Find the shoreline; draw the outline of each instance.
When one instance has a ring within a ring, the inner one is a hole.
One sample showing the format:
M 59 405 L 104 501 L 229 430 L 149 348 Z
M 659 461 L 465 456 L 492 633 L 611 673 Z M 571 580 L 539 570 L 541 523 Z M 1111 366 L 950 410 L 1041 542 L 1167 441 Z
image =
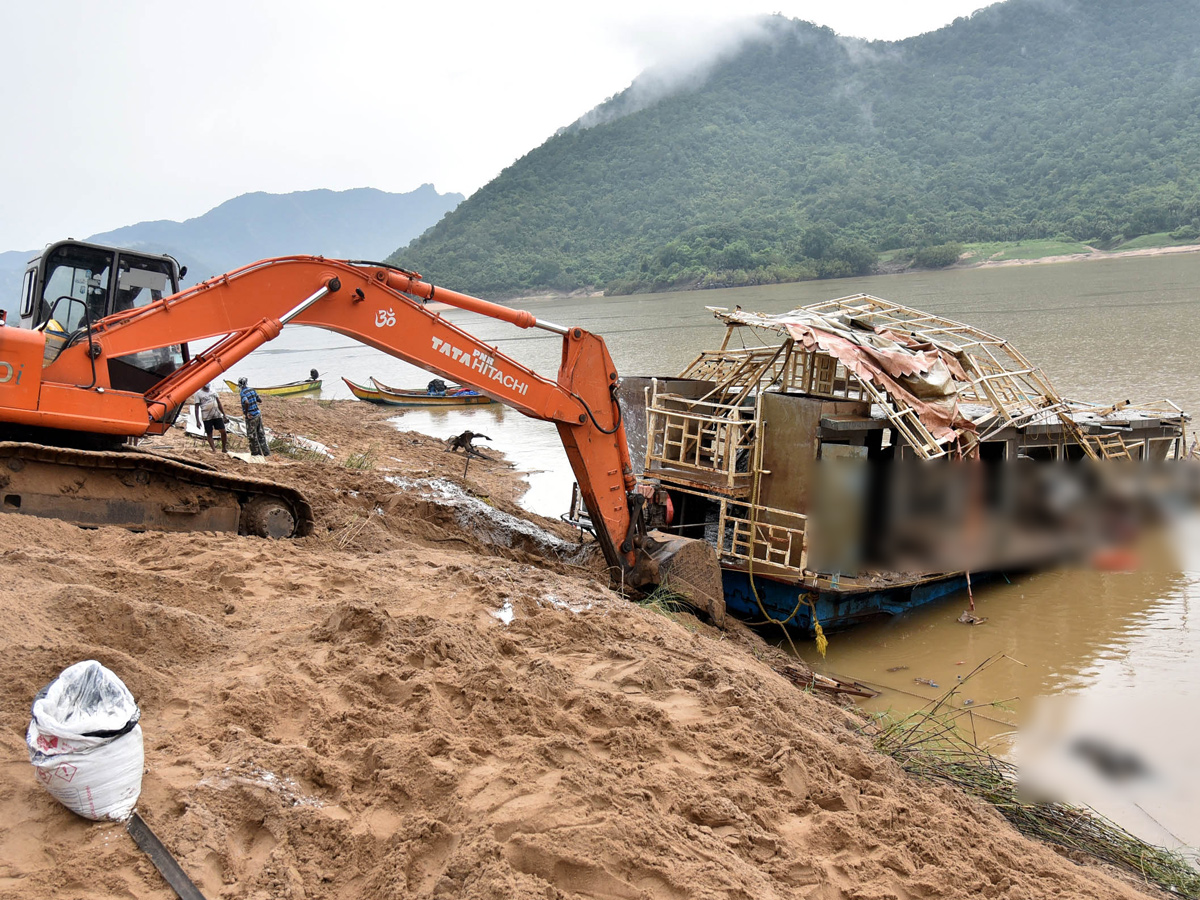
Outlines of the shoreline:
M 946 268 L 951 269 L 985 268 L 1084 261 L 1169 255 L 1200 251 L 1200 244 L 1190 244 L 1173 246 L 1110 251 L 1092 250 L 1086 253 L 1067 254 L 1035 258 L 1000 260 L 990 259 L 979 262 L 956 264 Z M 936 271 L 924 269 L 918 271 Z
M 981 261 L 959 262 L 941 269 L 905 267 L 889 270 L 885 264 L 881 264 L 880 270 L 865 277 L 876 275 L 902 275 L 932 272 L 1033 265 L 1173 255 L 1184 253 L 1200 252 L 1200 243 L 1171 246 L 1109 251 L 1094 250 L 1084 253 L 1068 254 L 1031 258 L 1009 259 L 986 259 Z M 610 299 L 614 297 L 650 296 L 654 293 L 606 295 L 603 291 L 591 289 L 580 289 L 570 292 L 542 292 L 517 296 L 493 301 L 504 305 L 523 304 L 585 298 Z M 680 288 L 656 293 L 678 293 L 720 290 L 726 288 Z M 740 285 L 735 287 L 764 287 L 770 285 Z M 846 279 L 812 279 L 816 281 L 840 281 Z M 782 284 L 802 282 L 778 282 Z

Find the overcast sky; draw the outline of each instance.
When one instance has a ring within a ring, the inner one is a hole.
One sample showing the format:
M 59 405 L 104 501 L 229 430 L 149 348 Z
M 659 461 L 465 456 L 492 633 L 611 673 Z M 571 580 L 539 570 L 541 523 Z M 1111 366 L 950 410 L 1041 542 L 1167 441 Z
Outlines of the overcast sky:
M 6 138 L 0 145 L 0 250 L 33 250 L 52 240 L 85 236 L 147 219 L 189 219 L 241 193 L 370 187 L 401 193 L 430 182 L 440 191 L 470 194 L 560 128 L 627 86 L 646 67 L 687 65 L 725 43 L 747 16 L 777 12 L 830 27 L 843 35 L 890 41 L 935 29 L 982 6 L 979 0 L 765 0 L 634 0 L 599 0 L 595 3 L 355 0 L 323 3 L 312 0 L 204 0 L 195 4 L 165 0 L 0 0 L 0 94 Z

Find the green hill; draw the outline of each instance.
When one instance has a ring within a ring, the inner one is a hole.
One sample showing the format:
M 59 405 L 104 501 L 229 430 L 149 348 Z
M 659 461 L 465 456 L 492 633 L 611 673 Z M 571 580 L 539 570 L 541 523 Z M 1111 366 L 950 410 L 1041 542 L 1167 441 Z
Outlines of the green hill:
M 740 49 L 713 63 L 692 84 L 653 100 L 654 72 L 533 150 L 390 260 L 459 289 L 495 296 L 599 286 L 615 291 L 787 280 L 868 271 L 879 251 L 969 242 L 1055 238 L 1096 241 L 1197 226 L 1200 213 L 1200 2 L 1008 0 L 928 34 L 897 42 L 862 42 L 810 24 L 773 17 L 762 20 Z

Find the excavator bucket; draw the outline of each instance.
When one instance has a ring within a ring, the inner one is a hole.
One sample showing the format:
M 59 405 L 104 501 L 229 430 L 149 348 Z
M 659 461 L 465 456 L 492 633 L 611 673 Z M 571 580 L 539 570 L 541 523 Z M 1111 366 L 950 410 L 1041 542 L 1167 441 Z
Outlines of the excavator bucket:
M 716 626 L 724 628 L 726 611 L 723 596 L 722 574 L 717 556 L 711 545 L 704 541 L 670 535 L 657 531 L 650 531 L 644 548 L 658 568 L 658 584 L 679 594 L 707 615 Z

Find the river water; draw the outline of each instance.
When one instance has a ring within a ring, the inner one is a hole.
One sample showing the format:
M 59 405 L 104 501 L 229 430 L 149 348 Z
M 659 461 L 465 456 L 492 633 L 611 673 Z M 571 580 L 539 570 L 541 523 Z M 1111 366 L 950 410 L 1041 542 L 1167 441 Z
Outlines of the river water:
M 1147 839 L 1168 846 L 1200 846 L 1200 783 L 1191 756 L 1200 739 L 1200 522 L 1187 522 L 1146 542 L 1137 572 L 1055 571 L 995 581 L 975 588 L 976 610 L 988 623 L 970 628 L 955 622 L 967 599 L 959 595 L 906 615 L 834 635 L 824 660 L 806 643 L 799 652 L 815 669 L 868 683 L 882 692 L 864 707 L 903 716 L 939 696 L 987 659 L 995 661 L 960 687 L 951 704 L 969 707 L 977 736 L 1001 752 L 1032 759 L 1028 738 L 1043 718 L 1071 729 L 1041 760 L 1051 782 Z M 803 304 L 864 292 L 966 322 L 1011 340 L 1066 396 L 1105 403 L 1168 398 L 1190 412 L 1200 411 L 1200 253 L 1087 262 L 1003 267 L 624 298 L 574 298 L 524 303 L 537 317 L 603 334 L 622 374 L 674 375 L 702 350 L 716 347 L 724 333 L 705 306 L 735 306 L 774 314 Z M 552 517 L 566 510 L 572 477 L 554 428 L 496 405 L 482 408 L 405 412 L 397 426 L 446 438 L 467 428 L 491 436 L 492 444 L 530 474 L 526 507 Z M 232 371 L 262 385 L 295 380 L 316 366 L 325 378 L 323 397 L 350 398 L 340 376 L 417 388 L 431 375 L 336 334 L 292 328 Z M 560 338 L 452 310 L 446 317 L 544 375 L 553 377 L 559 363 Z M 1054 701 L 1066 699 L 1069 708 L 1042 710 Z

